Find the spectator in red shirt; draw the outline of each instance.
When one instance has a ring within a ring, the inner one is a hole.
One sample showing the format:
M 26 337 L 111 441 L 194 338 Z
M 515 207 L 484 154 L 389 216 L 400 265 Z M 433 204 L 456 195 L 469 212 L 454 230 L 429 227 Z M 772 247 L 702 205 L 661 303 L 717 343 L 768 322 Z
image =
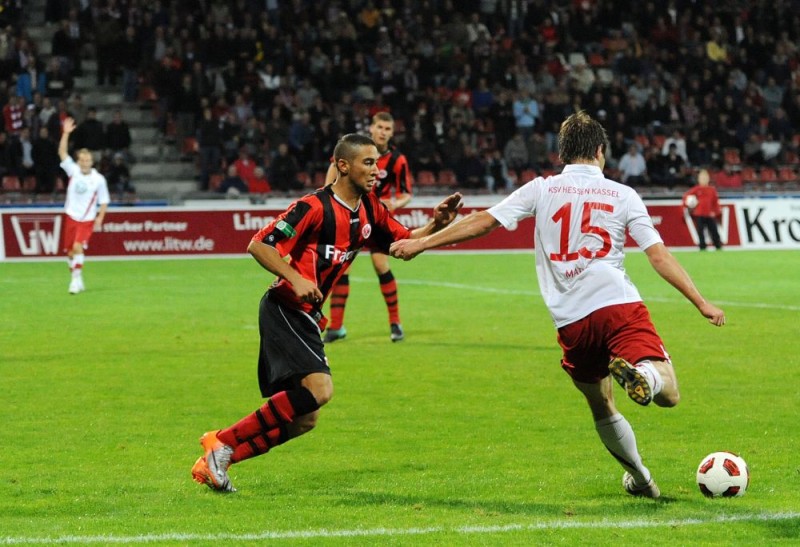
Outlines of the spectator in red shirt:
M 5 129 L 6 133 L 10 136 L 17 136 L 24 125 L 23 117 L 25 108 L 24 101 L 22 97 L 14 95 L 10 97 L 9 101 L 3 108 L 3 113 Z
M 255 170 L 257 166 L 256 162 L 251 157 L 246 147 L 242 146 L 239 150 L 239 156 L 233 164 L 236 168 L 238 174 L 249 187 L 252 186 L 251 181 L 253 181 L 255 177 Z
M 717 226 L 717 220 L 720 216 L 721 210 L 718 194 L 715 188 L 709 185 L 710 179 L 709 172 L 705 169 L 701 169 L 698 173 L 697 184 L 685 193 L 682 201 L 689 211 L 696 226 L 699 248 L 702 251 L 706 249 L 705 229 L 708 231 L 716 250 L 721 250 L 722 245 Z
M 254 169 L 252 177 L 248 181 L 249 192 L 253 194 L 266 194 L 271 192 L 271 187 L 267 178 L 264 168 L 258 166 Z

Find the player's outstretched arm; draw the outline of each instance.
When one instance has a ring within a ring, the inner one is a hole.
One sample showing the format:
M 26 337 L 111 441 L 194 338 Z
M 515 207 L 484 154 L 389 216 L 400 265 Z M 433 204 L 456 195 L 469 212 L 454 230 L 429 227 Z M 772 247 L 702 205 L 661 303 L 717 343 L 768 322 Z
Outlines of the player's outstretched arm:
M 394 257 L 409 260 L 426 250 L 434 248 L 457 243 L 482 236 L 497 228 L 500 224 L 491 214 L 484 210 L 472 213 L 456 222 L 451 224 L 439 232 L 416 239 L 408 239 L 395 242 L 390 246 L 390 254 Z
M 68 117 L 63 121 L 62 134 L 59 142 L 58 151 L 60 160 L 63 161 L 68 158 L 68 143 L 70 134 L 75 130 L 76 124 L 73 118 Z
M 456 219 L 463 204 L 461 194 L 457 192 L 447 197 L 434 208 L 433 213 L 433 218 L 424 226 L 414 229 L 411 234 L 411 238 L 417 239 L 439 231 L 447 226 Z
M 648 247 L 645 251 L 651 265 L 659 275 L 684 295 L 700 312 L 712 325 L 721 326 L 725 324 L 725 316 L 723 311 L 703 298 L 688 274 L 669 251 L 661 242 Z

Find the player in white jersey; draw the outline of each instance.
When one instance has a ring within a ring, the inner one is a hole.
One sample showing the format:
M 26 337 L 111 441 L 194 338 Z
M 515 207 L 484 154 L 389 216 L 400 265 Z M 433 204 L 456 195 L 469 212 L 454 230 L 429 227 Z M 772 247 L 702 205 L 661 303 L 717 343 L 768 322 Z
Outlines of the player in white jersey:
M 664 245 L 640 197 L 633 189 L 603 177 L 607 136 L 602 126 L 583 111 L 569 116 L 561 126 L 558 141 L 560 158 L 566 165 L 560 175 L 533 179 L 491 209 L 473 213 L 436 234 L 421 239 L 396 241 L 389 250 L 393 256 L 409 260 L 425 250 L 482 236 L 500 226 L 513 230 L 523 218 L 536 217 L 535 235 L 536 269 L 541 292 L 558 330 L 558 339 L 563 351 L 562 366 L 586 398 L 602 442 L 624 468 L 623 485 L 628 494 L 657 498 L 661 493 L 639 455 L 632 427 L 615 407 L 611 377 L 621 384 L 634 402 L 669 407 L 677 405 L 680 397 L 673 366 L 640 296 L 623 268 L 626 231 L 645 253 L 655 271 L 678 290 L 716 327 L 725 324 L 724 312 L 704 299 L 686 272 Z
M 64 243 L 63 247 L 68 256 L 71 278 L 69 293 L 76 294 L 85 290 L 82 273 L 86 248 L 94 230 L 100 230 L 110 198 L 105 177 L 93 168 L 93 157 L 88 149 L 80 149 L 77 153 L 77 162 L 72 159 L 68 152 L 69 135 L 77 128 L 73 118 L 65 118 L 63 126 L 63 130 L 58 150 L 62 168 L 69 177 L 66 193 L 65 212 Z

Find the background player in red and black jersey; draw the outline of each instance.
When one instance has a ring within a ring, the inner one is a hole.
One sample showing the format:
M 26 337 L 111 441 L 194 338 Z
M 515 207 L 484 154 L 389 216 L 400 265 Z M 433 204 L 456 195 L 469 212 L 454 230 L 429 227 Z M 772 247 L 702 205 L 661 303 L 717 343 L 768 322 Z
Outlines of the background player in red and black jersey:
M 339 176 L 336 182 L 296 201 L 273 222 L 263 228 L 253 237 L 248 250 L 260 265 L 278 277 L 261 299 L 259 311 L 260 350 L 258 368 L 259 385 L 263 396 L 270 398 L 259 409 L 225 429 L 207 432 L 200 439 L 205 452 L 192 467 L 193 480 L 219 491 L 234 492 L 227 472 L 230 465 L 267 452 L 272 448 L 309 431 L 316 425 L 319 409 L 331 399 L 333 392 L 331 374 L 321 337 L 327 321 L 321 309 L 334 284 L 354 259 L 361 248 L 368 245 L 387 253 L 392 242 L 400 239 L 424 237 L 450 224 L 455 218 L 461 206 L 461 195 L 457 193 L 448 197 L 434 209 L 433 218 L 426 226 L 411 231 L 396 220 L 372 190 L 379 181 L 378 151 L 372 140 L 365 135 L 351 134 L 343 137 L 335 148 L 334 157 Z
M 379 112 L 373 116 L 368 130 L 379 151 L 378 167 L 380 171 L 379 180 L 373 190 L 391 212 L 404 207 L 412 198 L 412 179 L 407 158 L 395 147 L 389 145 L 394 133 L 395 122 L 393 116 L 387 112 Z M 390 268 L 388 256 L 379 249 L 371 249 L 371 259 L 380 284 L 381 291 L 387 307 L 391 340 L 395 342 L 403 340 L 404 334 L 400 319 L 397 283 Z M 327 343 L 346 337 L 346 331 L 343 322 L 346 303 L 349 293 L 349 278 L 346 271 L 335 285 L 331 298 L 330 312 L 331 320 L 323 341 Z M 326 184 L 332 184 L 337 178 L 337 167 L 332 162 L 326 175 Z

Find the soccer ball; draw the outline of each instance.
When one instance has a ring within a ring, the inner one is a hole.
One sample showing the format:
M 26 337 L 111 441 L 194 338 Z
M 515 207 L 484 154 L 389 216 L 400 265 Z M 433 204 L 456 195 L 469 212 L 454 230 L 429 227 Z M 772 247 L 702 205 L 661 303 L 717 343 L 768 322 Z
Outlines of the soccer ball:
M 731 497 L 744 495 L 749 483 L 750 476 L 748 467 L 744 459 L 734 453 L 722 451 L 711 453 L 702 460 L 697 470 L 696 479 L 700 491 L 707 497 Z
M 698 199 L 695 195 L 691 194 L 685 198 L 684 202 L 686 207 L 690 209 L 694 209 L 698 204 Z

